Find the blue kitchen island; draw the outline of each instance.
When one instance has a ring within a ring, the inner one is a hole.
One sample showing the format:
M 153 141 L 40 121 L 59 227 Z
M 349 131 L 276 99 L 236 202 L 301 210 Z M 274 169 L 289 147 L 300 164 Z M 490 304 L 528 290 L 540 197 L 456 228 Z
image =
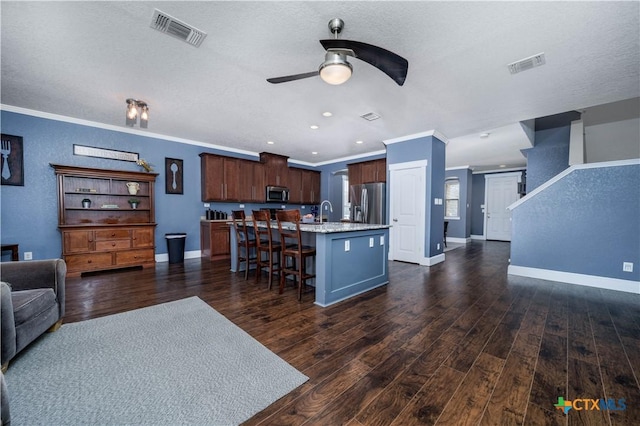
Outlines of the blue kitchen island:
M 388 255 L 389 225 L 329 222 L 321 224 L 301 224 L 303 243 L 316 246 L 315 264 L 310 258 L 306 270 L 315 271 L 316 279 L 307 281 L 311 285 L 315 285 L 315 304 L 325 307 L 388 283 Z M 238 271 L 235 234 L 232 229 L 231 236 L 231 271 Z M 273 223 L 274 237 L 277 238 L 277 225 Z M 290 229 L 294 229 L 294 224 L 289 224 Z

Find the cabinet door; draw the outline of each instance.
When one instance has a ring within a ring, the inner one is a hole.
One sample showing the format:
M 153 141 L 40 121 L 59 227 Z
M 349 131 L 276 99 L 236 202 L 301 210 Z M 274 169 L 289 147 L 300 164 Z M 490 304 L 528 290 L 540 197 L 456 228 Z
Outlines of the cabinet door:
M 360 163 L 356 163 L 354 164 L 350 164 L 347 166 L 348 168 L 349 185 L 355 185 L 362 184 L 362 164 Z
M 136 228 L 132 230 L 132 247 L 136 248 L 147 247 L 154 247 L 154 228 Z
M 94 231 L 76 230 L 73 231 L 63 231 L 63 234 L 64 254 L 86 252 L 94 250 Z
M 263 164 L 258 162 L 253 162 L 253 197 L 251 201 L 265 203 L 265 187 L 266 189 L 265 180 L 265 168 Z
M 224 158 L 212 155 L 202 154 L 201 157 L 201 197 L 202 201 L 217 201 L 224 200 Z
M 224 195 L 223 200 L 228 201 L 237 201 L 241 200 L 240 193 L 239 169 L 241 161 L 240 159 L 224 158 Z
M 315 171 L 309 170 L 302 170 L 302 187 L 303 197 L 302 202 L 306 204 L 320 204 L 320 173 Z
M 229 255 L 231 250 L 230 249 L 230 227 L 223 223 L 211 223 L 211 256 Z
M 386 175 L 387 171 L 386 164 L 386 159 L 379 159 L 381 160 L 376 160 L 377 167 L 375 168 L 377 169 L 376 182 L 386 182 Z
M 377 163 L 374 161 L 369 161 L 361 163 L 361 183 L 372 183 L 377 181 Z
M 288 173 L 289 183 L 290 197 L 289 202 L 292 203 L 301 204 L 306 202 L 304 198 L 303 191 L 303 174 L 304 170 L 297 168 L 290 168 Z
M 238 201 L 252 201 L 254 196 L 254 174 L 253 161 L 238 160 L 237 176 L 236 179 L 238 183 L 237 193 L 238 197 Z
M 310 187 L 310 196 L 309 203 L 314 204 L 321 204 L 321 197 L 320 193 L 321 191 L 321 173 L 314 171 L 308 171 Z

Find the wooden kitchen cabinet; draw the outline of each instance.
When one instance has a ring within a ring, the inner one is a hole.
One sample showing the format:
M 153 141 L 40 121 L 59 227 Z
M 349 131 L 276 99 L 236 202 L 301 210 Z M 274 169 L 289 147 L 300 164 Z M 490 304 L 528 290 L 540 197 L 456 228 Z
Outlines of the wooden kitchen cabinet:
M 386 158 L 350 164 L 347 165 L 348 169 L 349 185 L 355 185 L 369 183 L 386 182 Z
M 311 170 L 302 170 L 301 175 L 302 179 L 302 192 L 303 196 L 302 201 L 303 204 L 320 204 L 321 200 L 320 199 L 320 179 L 321 173 Z
M 290 183 L 289 176 L 288 157 L 275 154 L 267 153 L 260 153 L 260 162 L 264 164 L 265 168 L 265 185 L 270 186 L 278 186 L 289 187 Z
M 58 224 L 62 237 L 62 256 L 67 264 L 68 276 L 77 276 L 84 272 L 112 269 L 133 266 L 149 267 L 155 265 L 155 219 L 154 186 L 157 174 L 151 173 L 109 170 L 68 166 L 52 164 L 57 177 L 58 197 Z M 128 193 L 127 182 L 135 182 L 139 184 L 139 191 L 134 195 Z M 137 198 L 140 203 L 134 210 L 127 201 L 131 198 Z M 90 207 L 84 208 L 82 202 L 85 198 L 91 201 Z
M 360 179 L 362 184 L 369 183 L 386 182 L 386 159 L 381 159 L 379 160 L 367 161 L 361 163 L 361 177 Z
M 296 204 L 304 204 L 303 187 L 303 169 L 295 168 L 289 168 L 288 174 L 289 184 L 288 186 L 289 190 L 289 202 Z
M 200 226 L 201 257 L 206 258 L 211 260 L 226 259 L 230 258 L 231 249 L 230 248 L 230 226 L 224 221 L 201 221 Z
M 205 202 L 214 201 L 249 202 L 264 202 L 265 197 L 264 170 L 264 165 L 254 161 L 222 156 L 213 154 L 201 153 L 201 200 Z

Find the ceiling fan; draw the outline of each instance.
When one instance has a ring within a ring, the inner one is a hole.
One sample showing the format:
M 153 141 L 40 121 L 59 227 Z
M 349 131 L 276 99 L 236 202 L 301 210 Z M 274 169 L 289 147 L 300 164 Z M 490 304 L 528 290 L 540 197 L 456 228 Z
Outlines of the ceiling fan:
M 327 24 L 335 39 L 320 40 L 321 45 L 326 49 L 325 60 L 319 67 L 318 71 L 266 79 L 269 82 L 275 84 L 313 77 L 319 75 L 325 82 L 335 85 L 344 83 L 352 76 L 352 66 L 347 60 L 347 56 L 355 57 L 374 66 L 389 76 L 400 86 L 404 84 L 408 68 L 408 61 L 400 56 L 383 48 L 362 42 L 339 39 L 337 37 L 344 27 L 344 20 L 335 17 Z

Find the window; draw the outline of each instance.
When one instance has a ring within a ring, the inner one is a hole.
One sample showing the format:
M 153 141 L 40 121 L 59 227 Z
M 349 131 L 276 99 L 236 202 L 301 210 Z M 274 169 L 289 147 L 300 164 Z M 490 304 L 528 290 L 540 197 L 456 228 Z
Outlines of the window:
M 452 218 L 459 219 L 460 215 L 459 209 L 460 195 L 460 185 L 458 179 L 445 180 L 445 218 Z
M 342 175 L 342 219 L 350 219 L 350 211 L 351 205 L 349 201 L 349 182 L 348 175 Z

